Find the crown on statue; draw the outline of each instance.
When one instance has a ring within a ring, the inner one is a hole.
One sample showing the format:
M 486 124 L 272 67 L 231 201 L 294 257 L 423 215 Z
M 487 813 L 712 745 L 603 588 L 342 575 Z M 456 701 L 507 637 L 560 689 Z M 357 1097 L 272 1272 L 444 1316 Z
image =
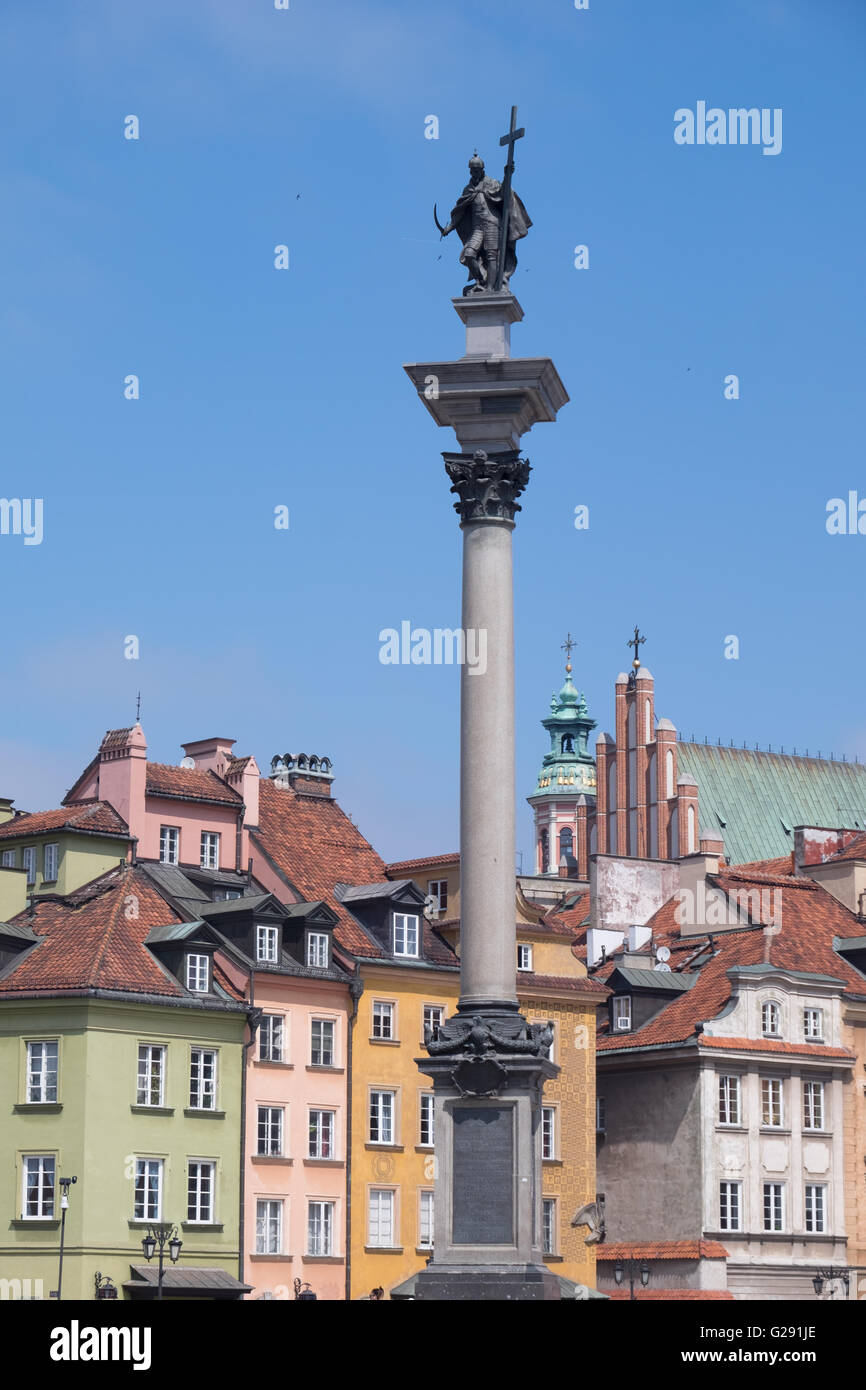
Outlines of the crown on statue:
M 477 148 L 471 158 L 470 158 L 468 166 L 470 170 L 475 169 L 484 169 L 484 160 L 478 155 Z

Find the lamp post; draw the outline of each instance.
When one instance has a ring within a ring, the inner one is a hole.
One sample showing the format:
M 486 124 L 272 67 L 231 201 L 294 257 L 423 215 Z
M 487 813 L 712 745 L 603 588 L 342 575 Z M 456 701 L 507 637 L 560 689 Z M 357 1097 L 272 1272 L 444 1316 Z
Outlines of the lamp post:
M 164 1254 L 167 1245 L 172 1263 L 176 1263 L 179 1258 L 182 1242 L 178 1236 L 177 1227 L 170 1223 L 158 1223 L 148 1227 L 147 1235 L 142 1239 L 142 1247 L 145 1257 L 149 1263 L 158 1247 L 159 1256 L 158 1273 L 157 1300 L 163 1300 Z
M 62 1281 L 65 1235 L 66 1213 L 69 1205 L 68 1196 L 69 1187 L 77 1182 L 77 1176 L 68 1178 L 60 1177 L 58 1181 L 61 1191 L 61 1225 L 59 1259 L 58 1276 L 58 1286 L 56 1290 L 51 1292 L 50 1296 L 60 1300 L 62 1292 Z
M 847 1269 L 837 1270 L 831 1265 L 827 1270 L 818 1270 L 812 1280 L 814 1290 L 817 1297 L 821 1297 L 825 1282 L 834 1284 L 842 1282 L 845 1292 L 845 1298 L 848 1299 L 850 1288 L 850 1277 Z M 830 1298 L 834 1298 L 834 1290 L 829 1293 Z
M 626 1272 L 628 1276 L 630 1291 L 630 1301 L 636 1301 L 635 1288 L 635 1275 L 638 1271 L 641 1285 L 646 1288 L 650 1279 L 650 1268 L 644 1260 L 639 1263 L 631 1257 L 624 1261 L 618 1259 L 614 1268 L 614 1276 L 617 1286 L 621 1286 Z

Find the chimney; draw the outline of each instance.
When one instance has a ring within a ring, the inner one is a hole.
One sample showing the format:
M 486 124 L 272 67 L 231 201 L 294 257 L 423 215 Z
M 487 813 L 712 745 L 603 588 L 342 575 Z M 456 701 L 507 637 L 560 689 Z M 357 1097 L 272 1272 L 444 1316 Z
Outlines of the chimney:
M 243 758 L 235 758 L 230 761 L 225 774 L 225 779 L 229 786 L 241 796 L 245 807 L 245 826 L 258 827 L 259 819 L 259 787 L 260 771 L 253 755 Z
M 134 727 L 108 731 L 103 738 L 99 751 L 97 794 L 100 800 L 107 801 L 127 823 L 131 836 L 142 839 L 145 831 L 145 805 L 147 746 L 141 726 L 137 723 Z
M 214 772 L 218 776 L 223 777 L 232 758 L 231 750 L 237 740 L 226 738 L 213 737 L 188 743 L 182 745 L 185 757 L 192 760 L 197 770 Z
M 14 798 L 0 797 L 0 824 L 7 822 L 15 817 L 16 813 L 13 807 Z
M 302 795 L 330 798 L 333 778 L 331 759 L 314 755 L 301 754 L 294 755 L 286 754 L 274 756 L 271 761 L 271 779 L 277 787 L 290 789 Z

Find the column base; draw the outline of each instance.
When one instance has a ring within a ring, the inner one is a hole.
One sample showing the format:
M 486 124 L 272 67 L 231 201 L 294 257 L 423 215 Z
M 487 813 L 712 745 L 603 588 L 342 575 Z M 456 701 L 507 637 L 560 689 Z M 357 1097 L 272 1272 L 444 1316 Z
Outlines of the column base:
M 527 1264 L 523 1265 L 439 1265 L 432 1263 L 391 1292 L 391 1299 L 413 1299 L 417 1301 L 555 1301 L 585 1297 L 578 1284 L 558 1276 L 544 1265 Z

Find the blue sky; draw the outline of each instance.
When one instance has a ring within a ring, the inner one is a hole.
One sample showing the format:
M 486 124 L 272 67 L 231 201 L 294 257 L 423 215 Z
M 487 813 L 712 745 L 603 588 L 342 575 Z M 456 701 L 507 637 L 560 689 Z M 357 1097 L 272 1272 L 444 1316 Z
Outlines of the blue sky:
M 635 621 L 648 636 L 642 655 L 656 678 L 657 709 L 686 733 L 866 755 L 861 620 L 866 536 L 828 536 L 826 501 L 866 487 L 862 440 L 864 206 L 860 146 L 866 9 L 855 0 L 762 0 L 556 3 L 297 0 L 281 12 L 269 0 L 5 1 L 0 19 L 2 150 L 2 495 L 45 500 L 42 545 L 0 535 L 0 577 L 5 595 L 0 696 L 0 790 L 26 809 L 57 804 L 108 728 L 132 722 L 138 689 L 151 757 L 177 762 L 182 741 L 222 733 L 266 765 L 275 751 L 329 754 L 341 802 L 387 859 L 457 846 L 457 670 L 380 664 L 380 628 L 458 625 L 460 537 L 439 452 L 455 447 L 416 400 L 401 363 L 462 354 L 462 328 L 448 300 L 464 283 L 454 236 L 440 246 L 430 212 L 451 207 L 475 145 L 496 175 L 511 103 L 525 128 L 514 183 L 534 221 L 513 284 L 526 316 L 511 338 L 515 354 L 552 356 L 572 398 L 555 425 L 537 427 L 523 442 L 534 469 L 515 535 L 517 649 L 519 848 L 530 851 L 529 795 L 546 742 L 539 721 L 562 674 L 561 643 L 568 629 L 579 639 L 574 672 L 601 730 L 611 725 L 613 684 Z M 783 108 L 783 148 L 676 146 L 673 112 L 697 104 Z M 274 270 L 273 248 L 289 245 L 291 269 Z M 126 374 L 140 376 L 141 399 L 124 400 Z M 574 245 L 590 247 L 590 269 L 574 270 Z M 126 115 L 140 117 L 140 140 L 122 138 Z M 726 635 L 740 637 L 740 660 L 723 659 Z M 726 374 L 739 375 L 740 400 L 724 399 Z M 576 505 L 590 506 L 590 529 L 574 530 Z M 278 504 L 290 507 L 290 530 L 273 529 Z M 123 658 L 128 634 L 140 638 L 140 660 Z M 439 140 L 423 138 L 428 114 L 439 116 Z

